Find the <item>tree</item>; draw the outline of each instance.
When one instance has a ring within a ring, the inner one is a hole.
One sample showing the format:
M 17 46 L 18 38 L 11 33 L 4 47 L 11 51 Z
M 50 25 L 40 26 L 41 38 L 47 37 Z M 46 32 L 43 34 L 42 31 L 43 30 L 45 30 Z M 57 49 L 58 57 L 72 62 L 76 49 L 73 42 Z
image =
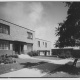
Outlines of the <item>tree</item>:
M 56 36 L 59 36 L 58 40 L 56 42 L 56 47 L 60 47 L 61 48 L 71 46 L 78 46 L 80 45 L 76 43 L 76 41 L 80 41 L 80 2 L 73 2 L 71 3 L 66 3 L 69 8 L 67 14 L 68 15 L 65 21 L 62 22 L 64 23 L 59 23 L 59 26 L 56 31 Z M 74 66 L 76 66 L 77 61 L 80 56 L 79 55 L 75 56 L 76 54 L 73 56 L 76 58 L 73 63 Z

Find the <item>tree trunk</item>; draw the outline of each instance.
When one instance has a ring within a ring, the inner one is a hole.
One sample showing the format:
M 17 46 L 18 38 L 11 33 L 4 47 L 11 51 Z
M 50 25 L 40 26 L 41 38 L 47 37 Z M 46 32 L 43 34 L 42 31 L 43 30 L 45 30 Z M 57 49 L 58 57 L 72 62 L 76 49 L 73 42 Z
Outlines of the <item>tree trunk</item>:
M 76 66 L 76 64 L 78 60 L 78 58 L 74 60 L 73 65 L 75 68 Z

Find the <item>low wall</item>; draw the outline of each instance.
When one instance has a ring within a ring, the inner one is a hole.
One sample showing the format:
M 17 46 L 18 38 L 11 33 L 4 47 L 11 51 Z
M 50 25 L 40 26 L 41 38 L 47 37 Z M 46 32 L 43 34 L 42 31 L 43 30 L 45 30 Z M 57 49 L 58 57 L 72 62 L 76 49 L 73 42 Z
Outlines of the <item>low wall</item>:
M 71 57 L 80 58 L 80 50 L 79 49 L 75 49 L 69 48 L 71 49 L 52 49 L 52 55 L 63 56 L 67 56 Z
M 80 50 L 76 49 L 74 51 L 74 48 L 72 53 L 71 53 L 73 57 L 80 58 Z
M 52 50 L 52 55 L 58 55 L 62 53 L 72 53 L 73 49 L 71 48 L 69 49 L 52 49 L 51 52 Z
M 28 52 L 29 51 L 25 50 L 24 49 L 23 54 L 27 54 Z
M 11 50 L 0 50 L 0 56 L 3 55 L 7 54 L 8 55 L 12 55 L 13 53 L 13 51 Z

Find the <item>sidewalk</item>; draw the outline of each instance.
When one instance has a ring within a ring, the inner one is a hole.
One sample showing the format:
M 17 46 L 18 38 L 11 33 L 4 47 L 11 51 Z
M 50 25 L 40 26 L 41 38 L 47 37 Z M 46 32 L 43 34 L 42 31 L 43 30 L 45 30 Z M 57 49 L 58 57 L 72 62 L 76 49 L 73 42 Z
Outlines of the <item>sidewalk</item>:
M 69 59 L 65 59 L 59 60 L 55 60 L 43 59 L 35 58 L 31 58 L 34 59 L 44 61 L 51 63 L 58 64 L 65 64 L 71 61 L 72 62 L 75 60 Z M 80 62 L 79 60 L 78 62 Z
M 32 68 L 34 69 L 25 68 L 17 71 L 15 71 L 11 72 L 0 75 L 0 77 L 41 77 L 47 74 L 48 73 L 43 73 L 39 70 Z M 65 64 L 71 61 L 72 62 L 74 61 L 70 59 L 56 60 L 52 60 L 46 59 L 42 59 L 30 57 L 30 59 L 34 59 L 44 61 L 51 63 L 60 64 Z M 26 59 L 26 58 L 25 57 L 25 59 Z
M 50 63 L 59 64 L 65 64 L 71 61 L 71 62 L 75 61 L 71 59 L 68 59 L 56 60 L 44 59 L 37 58 L 31 57 L 27 55 L 21 55 L 20 58 L 24 59 L 28 58 L 26 59 L 34 59 L 42 61 L 45 61 Z M 79 60 L 78 62 L 80 62 Z
M 7 73 L 0 75 L 0 77 L 41 77 L 47 74 L 48 73 L 41 73 L 41 71 L 40 70 L 32 69 L 25 68 L 17 71 Z

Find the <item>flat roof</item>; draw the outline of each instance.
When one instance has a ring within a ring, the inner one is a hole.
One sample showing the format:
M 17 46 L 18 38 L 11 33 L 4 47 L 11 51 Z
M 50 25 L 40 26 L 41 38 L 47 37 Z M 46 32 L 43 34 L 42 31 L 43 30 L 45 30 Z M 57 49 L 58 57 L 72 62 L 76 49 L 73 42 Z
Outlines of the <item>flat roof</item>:
M 50 42 L 52 41 L 43 40 L 45 39 L 35 38 L 36 39 L 42 40 L 45 41 Z
M 26 28 L 21 26 L 8 21 L 1 19 L 0 20 L 1 20 L 11 24 L 15 25 L 28 30 L 35 32 L 36 31 Z

